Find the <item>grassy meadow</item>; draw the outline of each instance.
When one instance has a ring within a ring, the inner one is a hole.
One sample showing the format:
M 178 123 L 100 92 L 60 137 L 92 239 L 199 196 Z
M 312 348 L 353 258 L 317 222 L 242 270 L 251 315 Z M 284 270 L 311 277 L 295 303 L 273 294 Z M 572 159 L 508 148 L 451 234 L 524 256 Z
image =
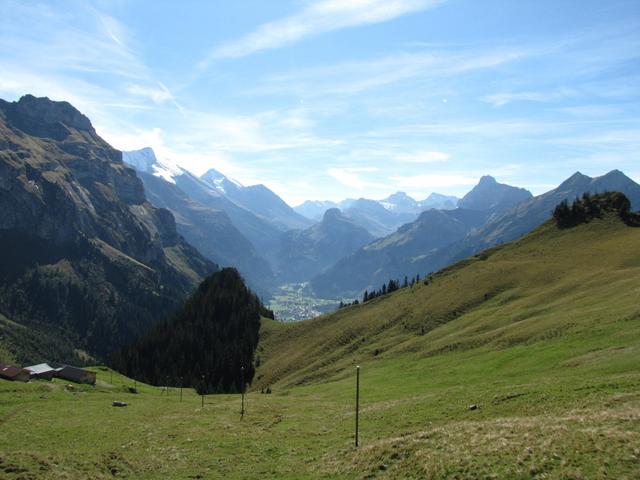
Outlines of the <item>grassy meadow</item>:
M 640 479 L 640 229 L 628 227 L 611 217 L 572 229 L 560 230 L 548 224 L 516 242 L 489 251 L 444 270 L 416 286 L 309 321 L 287 324 L 264 320 L 257 354 L 259 366 L 241 418 L 240 395 L 207 395 L 203 409 L 200 396 L 185 388 L 181 403 L 178 391 L 140 385 L 138 395 L 126 392 L 134 381 L 98 368 L 98 385 L 67 390 L 61 381 L 22 384 L 0 381 L 0 479 L 115 478 L 213 478 L 244 479 L 280 478 L 551 479 Z M 360 447 L 354 448 L 355 365 L 361 365 Z M 111 407 L 113 399 L 129 402 L 126 408 Z M 269 386 L 273 394 L 259 393 Z

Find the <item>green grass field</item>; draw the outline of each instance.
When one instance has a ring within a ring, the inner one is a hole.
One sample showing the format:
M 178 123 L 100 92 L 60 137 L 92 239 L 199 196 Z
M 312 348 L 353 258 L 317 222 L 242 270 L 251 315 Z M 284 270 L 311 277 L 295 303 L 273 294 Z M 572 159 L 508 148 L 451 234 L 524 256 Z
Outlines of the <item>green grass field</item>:
M 185 390 L 182 404 L 177 389 L 164 396 L 158 388 L 142 386 L 138 395 L 125 392 L 133 381 L 98 369 L 99 385 L 68 392 L 60 382 L 20 384 L 0 381 L 0 478 L 223 478 L 236 479 L 291 478 L 606 479 L 640 479 L 640 230 L 608 218 L 566 231 L 547 225 L 519 241 L 469 259 L 412 288 L 306 322 L 287 324 L 264 321 L 259 351 L 260 365 L 251 391 L 246 396 L 246 414 L 240 418 L 240 395 L 206 396 L 204 410 L 196 393 Z M 355 364 L 361 365 L 360 448 L 353 447 Z M 127 408 L 112 408 L 113 399 L 130 402 Z M 269 385 L 273 394 L 259 393 Z

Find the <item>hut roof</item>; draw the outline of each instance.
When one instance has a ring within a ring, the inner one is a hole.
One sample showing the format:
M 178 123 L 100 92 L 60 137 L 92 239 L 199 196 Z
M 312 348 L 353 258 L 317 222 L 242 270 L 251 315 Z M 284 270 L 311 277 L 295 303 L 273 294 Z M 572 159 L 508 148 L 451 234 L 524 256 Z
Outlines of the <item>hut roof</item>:
M 27 381 L 29 378 L 29 372 L 19 367 L 11 365 L 0 364 L 0 377 L 12 380 L 17 379 L 21 380 L 25 380 L 25 375 Z
M 42 363 L 42 364 L 35 365 L 27 367 L 24 368 L 29 371 L 33 374 L 40 374 L 47 373 L 55 371 L 55 369 L 46 363 Z
M 62 367 L 55 369 L 57 377 L 67 380 L 79 383 L 95 384 L 96 378 L 96 374 L 92 372 L 76 367 L 66 365 Z

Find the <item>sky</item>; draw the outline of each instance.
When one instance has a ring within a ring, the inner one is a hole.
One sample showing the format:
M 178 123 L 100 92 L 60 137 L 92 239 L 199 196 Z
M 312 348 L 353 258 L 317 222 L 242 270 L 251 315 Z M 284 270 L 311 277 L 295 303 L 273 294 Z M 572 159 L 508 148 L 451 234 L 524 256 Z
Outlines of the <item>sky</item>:
M 34 1 L 0 0 L 0 98 L 12 101 L 27 93 L 68 101 L 90 118 L 99 135 L 121 151 L 152 146 L 158 155 L 200 175 L 212 167 L 246 185 L 264 183 L 292 206 L 307 200 L 340 200 L 346 198 L 380 198 L 402 190 L 420 200 L 432 192 L 462 196 L 485 174 L 539 194 L 553 188 L 576 171 L 595 177 L 616 168 L 640 182 L 640 0 L 319 0 L 156 1 L 129 0 L 91 1 Z

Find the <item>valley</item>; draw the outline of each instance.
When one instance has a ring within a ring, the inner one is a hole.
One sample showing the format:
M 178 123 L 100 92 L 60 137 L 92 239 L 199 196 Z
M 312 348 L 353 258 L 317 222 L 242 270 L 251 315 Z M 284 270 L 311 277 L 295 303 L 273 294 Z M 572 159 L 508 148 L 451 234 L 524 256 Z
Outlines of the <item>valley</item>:
M 521 240 L 489 251 L 438 273 L 424 283 L 309 321 L 288 324 L 262 319 L 256 378 L 245 400 L 246 413 L 240 417 L 240 395 L 215 395 L 202 398 L 185 389 L 182 403 L 175 384 L 167 396 L 161 388 L 140 385 L 137 396 L 124 391 L 133 381 L 98 367 L 98 385 L 68 392 L 59 382 L 20 384 L 0 382 L 0 414 L 2 418 L 0 469 L 7 478 L 67 478 L 81 472 L 90 477 L 175 478 L 551 478 L 635 478 L 640 470 L 640 374 L 638 370 L 640 331 L 640 266 L 634 246 L 639 244 L 640 229 L 624 225 L 615 215 L 562 231 L 550 222 Z M 355 365 L 361 365 L 360 447 L 353 447 Z M 113 399 L 124 399 L 130 404 L 121 410 L 110 406 Z M 25 419 L 39 428 L 24 429 Z M 269 387 L 271 394 L 259 393 Z
M 279 321 L 297 321 L 312 318 L 334 310 L 339 306 L 339 300 L 333 299 L 325 299 L 316 297 L 310 289 L 308 283 L 293 283 L 283 285 L 277 288 L 270 300 L 269 307 L 274 313 Z

